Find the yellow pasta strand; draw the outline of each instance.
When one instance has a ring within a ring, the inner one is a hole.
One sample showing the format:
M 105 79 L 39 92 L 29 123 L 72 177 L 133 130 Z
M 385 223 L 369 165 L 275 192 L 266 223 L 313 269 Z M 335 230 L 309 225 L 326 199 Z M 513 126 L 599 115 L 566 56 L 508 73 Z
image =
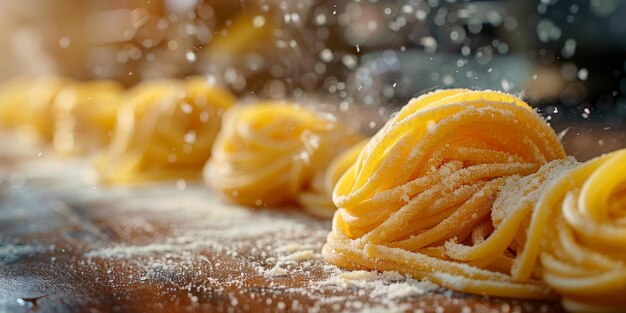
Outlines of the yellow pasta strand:
M 513 96 L 499 92 L 452 89 L 433 92 L 412 100 L 368 142 L 352 167 L 341 177 L 332 196 L 338 208 L 333 220 L 333 227 L 323 251 L 324 257 L 332 263 L 347 268 L 391 270 L 431 280 L 451 289 L 475 294 L 523 298 L 550 298 L 555 296 L 537 273 L 519 281 L 510 274 L 513 260 L 525 242 L 525 229 L 529 222 L 537 192 L 531 187 L 546 184 L 554 173 L 575 165 L 575 161 L 567 158 L 555 133 L 527 104 Z M 509 192 L 500 192 L 512 180 L 517 182 L 526 179 L 529 186 L 511 198 Z
M 334 214 L 336 207 L 332 201 L 332 193 L 336 184 L 340 178 L 356 160 L 361 151 L 368 141 L 364 140 L 348 149 L 340 154 L 332 160 L 326 169 L 318 171 L 315 173 L 310 184 L 310 189 L 299 194 L 297 199 L 298 203 L 310 213 L 319 217 L 331 219 Z
M 312 179 L 316 172 L 323 172 L 334 157 L 343 150 L 359 141 L 363 137 L 351 132 L 333 119 L 294 105 L 269 102 L 254 105 L 234 107 L 225 116 L 224 128 L 220 133 L 213 150 L 213 156 L 206 165 L 204 177 L 207 184 L 224 195 L 230 201 L 251 206 L 260 206 L 264 204 L 278 205 L 295 202 L 301 192 L 312 188 Z
M 622 312 L 626 305 L 626 222 L 623 218 L 626 180 L 626 150 L 621 150 L 591 160 L 576 168 L 567 172 L 542 192 L 528 229 L 529 238 L 526 242 L 524 253 L 515 263 L 515 273 L 521 278 L 539 262 L 543 269 L 543 279 L 551 287 L 563 296 L 564 307 L 569 311 L 590 312 Z M 616 211 L 615 202 L 622 206 Z
M 118 111 L 124 90 L 123 86 L 119 82 L 108 80 L 97 80 L 87 82 L 72 84 L 62 88 L 56 98 L 54 105 L 54 138 L 53 142 L 55 150 L 62 154 L 75 154 L 89 152 L 108 144 L 115 125 Z
M 111 144 L 105 154 L 96 164 L 100 179 L 105 182 L 116 183 L 127 183 L 150 180 L 180 178 L 195 178 L 200 176 L 201 168 L 210 156 L 213 143 L 221 126 L 222 114 L 237 100 L 229 91 L 216 86 L 208 85 L 203 78 L 198 77 L 182 81 L 153 81 L 145 82 L 130 90 L 122 102 L 117 121 L 116 129 Z

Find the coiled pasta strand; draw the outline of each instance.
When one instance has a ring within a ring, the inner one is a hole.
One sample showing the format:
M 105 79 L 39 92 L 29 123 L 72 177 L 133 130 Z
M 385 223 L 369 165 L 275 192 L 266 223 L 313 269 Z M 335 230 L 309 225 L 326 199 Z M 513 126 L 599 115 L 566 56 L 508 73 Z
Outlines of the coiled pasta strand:
M 182 81 L 147 81 L 129 91 L 122 104 L 117 119 L 116 129 L 111 144 L 105 154 L 95 165 L 101 181 L 113 183 L 127 183 L 140 181 L 179 178 L 195 178 L 200 176 L 201 168 L 210 156 L 213 143 L 221 127 L 222 114 L 237 100 L 230 92 L 217 86 L 207 84 L 203 78 L 198 77 Z
M 523 281 L 515 280 L 510 274 L 512 264 L 524 240 L 522 228 L 531 212 L 525 203 L 510 214 L 500 214 L 500 220 L 491 216 L 499 209 L 493 209 L 498 192 L 505 185 L 505 178 L 517 175 L 525 176 L 537 172 L 544 163 L 565 158 L 564 150 L 554 132 L 527 104 L 513 96 L 498 92 L 451 89 L 433 92 L 412 100 L 369 141 L 354 164 L 342 177 L 335 188 L 333 199 L 339 209 L 333 218 L 333 228 L 323 249 L 324 258 L 342 267 L 398 271 L 419 278 L 427 278 L 451 289 L 471 293 L 506 297 L 543 298 L 555 297 L 550 289 L 535 275 Z
M 278 205 L 295 202 L 301 192 L 310 188 L 315 172 L 323 172 L 332 159 L 343 150 L 361 140 L 361 136 L 350 131 L 332 118 L 318 114 L 307 109 L 290 104 L 284 104 L 272 102 L 263 102 L 252 106 L 241 106 L 232 108 L 225 116 L 224 128 L 220 133 L 213 149 L 213 156 L 206 165 L 204 173 L 205 180 L 209 186 L 220 192 L 230 201 L 251 206 L 260 206 L 265 204 Z
M 336 207 L 332 201 L 332 193 L 336 184 L 340 178 L 356 160 L 359 154 L 367 142 L 367 139 L 356 144 L 340 154 L 331 161 L 326 168 L 315 173 L 310 184 L 309 190 L 300 193 L 297 198 L 298 203 L 306 210 L 310 213 L 316 216 L 329 219 L 333 217 Z
M 622 312 L 626 304 L 626 150 L 621 150 L 596 158 L 562 174 L 556 181 L 543 190 L 536 206 L 528 231 L 528 237 L 523 252 L 516 261 L 512 272 L 516 279 L 525 279 L 539 263 L 542 268 L 543 280 L 557 292 L 563 296 L 563 305 L 567 310 L 575 312 Z

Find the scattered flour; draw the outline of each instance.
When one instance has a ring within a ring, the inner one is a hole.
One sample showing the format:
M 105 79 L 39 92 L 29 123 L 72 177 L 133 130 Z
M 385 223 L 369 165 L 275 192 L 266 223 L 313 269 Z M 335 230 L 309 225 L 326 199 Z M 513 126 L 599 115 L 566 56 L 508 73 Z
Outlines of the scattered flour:
M 293 253 L 288 255 L 283 258 L 285 260 L 290 260 L 294 261 L 299 262 L 310 260 L 315 258 L 316 257 L 315 253 L 311 250 L 305 250 L 296 252 Z
M 121 245 L 109 248 L 100 249 L 88 252 L 84 256 L 88 258 L 125 258 L 134 256 L 151 255 L 160 253 L 184 250 L 188 249 L 190 250 L 197 247 L 197 245 L 180 245 L 164 243 L 157 243 L 141 246 L 131 246 Z
M 5 244 L 0 244 L 0 264 L 8 264 L 16 261 L 23 257 L 31 256 L 38 253 L 42 253 L 50 250 L 54 248 L 53 246 L 33 245 L 27 245 Z
M 293 242 L 291 242 L 284 245 L 278 247 L 274 250 L 278 253 L 291 253 L 299 251 L 304 249 L 308 249 L 312 247 L 313 246 L 308 245 L 304 245 L 301 243 Z
M 172 186 L 149 186 L 135 188 L 110 188 L 86 184 L 78 178 L 68 180 L 68 172 L 63 170 L 45 175 L 44 179 L 61 178 L 53 191 L 56 196 L 75 205 L 78 210 L 107 208 L 88 212 L 89 217 L 107 222 L 106 226 L 122 244 L 103 247 L 86 242 L 87 251 L 76 260 L 80 266 L 66 269 L 78 276 L 86 270 L 106 273 L 97 277 L 120 291 L 140 283 L 158 286 L 168 286 L 164 293 L 188 291 L 192 303 L 198 303 L 198 295 L 206 294 L 230 301 L 223 307 L 229 311 L 244 311 L 245 306 L 258 300 L 271 308 L 295 311 L 322 312 L 399 312 L 429 310 L 432 299 L 420 296 L 438 290 L 438 286 L 429 282 L 416 280 L 394 272 L 346 271 L 324 261 L 319 253 L 331 225 L 288 211 L 255 211 L 219 202 L 203 185 L 188 184 L 183 192 Z M 0 245 L 0 266 L 19 260 L 19 257 L 49 251 L 54 247 L 31 245 Z M 433 305 L 445 304 L 458 298 L 449 297 Z M 38 168 L 54 168 L 55 163 L 47 162 Z M 72 177 L 81 173 L 74 167 Z M 270 281 L 260 283 L 259 276 Z M 29 180 L 42 178 L 28 176 Z
M 407 297 L 418 296 L 434 290 L 439 287 L 431 282 L 416 280 L 412 278 L 406 277 L 396 272 L 385 272 L 381 273 L 374 271 L 353 271 L 330 277 L 328 280 L 319 283 L 323 285 L 335 285 L 343 288 L 364 289 L 369 291 L 371 296 L 380 298 L 384 298 L 388 300 Z
M 289 271 L 287 269 L 281 268 L 278 264 L 270 269 L 266 270 L 261 267 L 258 267 L 257 270 L 259 273 L 264 275 L 264 276 L 272 278 L 273 277 L 280 277 L 289 275 Z

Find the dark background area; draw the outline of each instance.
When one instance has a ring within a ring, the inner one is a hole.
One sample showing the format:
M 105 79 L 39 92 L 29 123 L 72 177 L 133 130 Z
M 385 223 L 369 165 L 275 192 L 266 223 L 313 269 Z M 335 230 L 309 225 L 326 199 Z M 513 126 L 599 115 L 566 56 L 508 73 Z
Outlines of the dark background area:
M 310 98 L 323 97 L 344 106 L 354 105 L 376 108 L 381 115 L 387 115 L 412 97 L 428 90 L 444 87 L 490 88 L 520 94 L 542 110 L 556 127 L 562 129 L 571 124 L 581 123 L 599 128 L 626 128 L 626 3 L 615 0 L 567 1 L 460 1 L 442 0 L 368 1 L 188 0 L 144 0 L 84 1 L 4 0 L 0 3 L 1 77 L 7 78 L 20 73 L 52 73 L 80 79 L 115 78 L 129 86 L 148 79 L 202 74 L 227 85 L 241 96 Z

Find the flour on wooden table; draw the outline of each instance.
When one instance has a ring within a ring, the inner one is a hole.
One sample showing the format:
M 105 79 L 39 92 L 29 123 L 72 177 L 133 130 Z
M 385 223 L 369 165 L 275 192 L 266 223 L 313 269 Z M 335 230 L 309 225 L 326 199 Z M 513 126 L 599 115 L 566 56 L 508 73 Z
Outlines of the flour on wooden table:
M 0 243 L 0 265 L 7 264 L 14 262 L 24 257 L 32 256 L 38 253 L 43 253 L 55 249 L 55 246 L 51 245 L 43 245 L 31 244 L 27 245 L 17 244 L 4 244 Z
M 135 284 L 167 286 L 166 292 L 188 292 L 191 305 L 199 305 L 198 294 L 208 294 L 217 299 L 227 299 L 224 311 L 244 311 L 246 303 L 260 301 L 273 311 L 336 312 L 381 312 L 432 311 L 455 304 L 458 298 L 429 282 L 416 280 L 393 272 L 347 271 L 327 263 L 321 256 L 321 250 L 331 226 L 329 221 L 320 221 L 292 208 L 276 209 L 251 209 L 222 202 L 220 196 L 210 192 L 201 182 L 166 182 L 136 186 L 109 186 L 95 185 L 89 178 L 87 161 L 57 160 L 51 157 L 26 161 L 19 165 L 24 170 L 19 178 L 24 180 L 23 189 L 55 196 L 68 204 L 68 218 L 75 218 L 82 225 L 93 223 L 105 238 L 104 243 L 83 243 L 76 261 L 80 266 L 68 269 L 78 275 L 85 271 L 104 272 L 99 278 L 118 291 Z M 33 245 L 0 245 L 0 263 L 11 262 L 31 253 L 45 252 L 50 247 Z M 520 311 L 518 305 L 509 311 Z M 10 211 L 14 217 L 22 213 Z

